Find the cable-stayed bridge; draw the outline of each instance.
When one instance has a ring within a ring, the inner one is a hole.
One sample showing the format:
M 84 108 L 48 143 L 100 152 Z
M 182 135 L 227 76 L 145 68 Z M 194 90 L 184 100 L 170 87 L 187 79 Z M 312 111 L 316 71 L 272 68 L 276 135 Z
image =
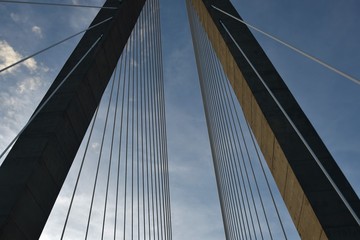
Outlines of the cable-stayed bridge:
M 2 233 L 5 239 L 32 239 L 38 237 L 76 154 L 78 152 L 78 169 L 60 238 L 71 237 L 71 228 L 76 224 L 83 233 L 74 238 L 130 238 L 171 239 L 172 224 L 170 210 L 169 172 L 166 138 L 164 83 L 162 67 L 159 1 L 106 1 L 90 27 L 74 35 L 85 33 L 26 126 L 20 132 L 3 154 L 6 159 L 1 167 L 2 195 Z M 226 1 L 188 1 L 187 5 L 212 151 L 225 235 L 227 239 L 268 239 L 289 238 L 286 226 L 280 215 L 276 198 L 269 184 L 268 167 L 273 175 L 300 236 L 305 239 L 356 239 L 359 231 L 358 216 L 358 198 L 290 93 L 230 3 Z M 291 46 L 287 46 L 306 57 L 314 60 L 356 84 L 357 79 Z M 66 38 L 20 62 L 30 69 L 34 66 L 34 57 L 70 39 Z M 75 212 L 83 217 L 85 224 L 70 221 Z M 0 71 L 6 73 L 19 66 L 10 64 Z M 59 7 L 72 7 L 62 4 L 55 4 Z M 97 141 L 92 139 L 94 135 L 100 135 Z M 85 134 L 83 145 L 78 149 Z

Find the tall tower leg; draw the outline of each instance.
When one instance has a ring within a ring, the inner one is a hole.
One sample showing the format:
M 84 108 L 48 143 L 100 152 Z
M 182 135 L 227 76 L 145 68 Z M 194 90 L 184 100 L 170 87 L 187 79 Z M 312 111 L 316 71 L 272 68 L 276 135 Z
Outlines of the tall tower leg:
M 20 136 L 0 168 L 0 239 L 38 239 L 49 215 L 89 124 L 130 34 L 145 3 L 145 0 L 107 0 L 104 6 L 117 8 L 116 10 L 102 9 L 92 22 L 91 27 L 111 17 L 111 19 L 102 24 L 87 31 L 53 83 L 41 104 L 47 102 Z M 49 101 L 45 101 L 57 87 L 56 92 Z M 60 83 L 68 76 L 67 81 L 63 84 Z
M 196 11 L 201 22 L 230 82 L 261 149 L 300 236 L 304 239 L 360 239 L 360 228 L 358 218 L 360 214 L 360 202 L 358 197 L 339 168 L 329 152 L 285 84 L 247 27 L 243 24 L 229 16 L 215 9 L 214 6 L 241 20 L 237 12 L 228 0 L 187 0 L 188 5 Z

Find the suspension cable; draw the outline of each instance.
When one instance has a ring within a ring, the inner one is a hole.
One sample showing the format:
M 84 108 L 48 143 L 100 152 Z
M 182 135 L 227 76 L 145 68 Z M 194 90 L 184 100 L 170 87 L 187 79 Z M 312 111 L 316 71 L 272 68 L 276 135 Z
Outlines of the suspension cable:
M 145 160 L 146 156 L 144 153 L 144 142 L 146 145 L 146 137 L 144 138 L 145 134 L 145 130 L 144 123 L 145 125 L 144 116 L 144 111 L 141 111 L 140 121 L 141 129 L 141 161 L 142 169 L 141 167 L 142 183 L 142 205 L 143 215 L 142 213 L 143 221 L 143 236 L 144 240 L 146 240 L 146 208 L 145 187 Z M 140 108 L 143 109 L 145 108 L 146 104 L 144 104 L 145 94 L 144 82 L 146 75 L 145 77 L 144 70 L 144 61 L 143 56 L 140 56 L 140 58 L 139 63 L 141 67 L 140 74 Z M 140 24 L 139 28 L 141 31 L 144 27 L 145 21 L 144 14 L 141 14 L 140 19 Z M 143 42 L 141 38 L 140 41 L 140 53 L 143 53 L 146 49 L 144 45 L 144 40 Z
M 97 119 L 97 118 L 99 107 L 98 107 L 93 118 L 89 134 L 87 140 L 81 163 L 80 166 L 77 176 L 74 188 L 72 193 L 70 202 L 66 216 L 64 225 L 63 226 L 61 235 L 60 240 L 62 240 L 64 236 L 67 225 L 69 219 L 70 213 L 72 209 L 76 191 L 77 191 L 78 186 L 80 177 L 83 169 L 84 164 L 88 151 L 90 141 L 93 134 L 94 126 Z
M 71 4 L 56 3 L 38 2 L 22 1 L 8 0 L 0 0 L 0 2 L 14 4 L 28 4 L 33 5 L 48 6 L 67 7 L 71 7 L 86 8 L 105 9 L 112 10 L 119 9 L 116 7 L 111 7 L 99 6 L 89 5 Z
M 122 137 L 123 131 L 125 102 L 126 88 L 126 82 L 127 64 L 129 44 L 127 44 L 122 55 L 122 59 L 125 59 L 123 64 L 120 65 L 122 66 L 124 65 L 123 70 L 124 68 L 123 79 L 123 83 L 122 88 L 123 86 L 122 97 L 121 111 L 120 124 L 119 137 L 119 141 L 118 164 L 117 172 L 116 187 L 116 192 L 115 209 L 115 213 L 114 234 L 114 240 L 116 239 L 117 233 L 117 220 L 118 212 L 119 206 L 118 208 L 119 196 L 120 181 L 121 163 L 121 159 L 122 141 Z M 121 75 L 119 75 L 119 82 L 121 78 Z M 119 84 L 118 88 L 119 86 L 120 88 L 120 82 Z
M 1 73 L 19 64 L 44 52 L 69 40 L 81 34 L 99 26 L 113 19 L 113 17 L 110 17 L 86 29 L 76 33 L 68 37 L 53 44 L 26 57 L 12 64 L 1 69 L 0 68 L 0 73 Z
M 39 107 L 35 113 L 33 114 L 29 120 L 25 125 L 13 139 L 0 155 L 0 159 L 2 159 L 2 158 L 15 142 L 19 137 L 26 129 L 28 126 L 34 119 L 44 107 L 52 98 L 58 90 L 67 80 L 70 76 L 77 68 L 82 62 L 86 57 L 93 49 L 101 39 L 103 36 L 102 34 L 93 44 L 89 49 L 79 61 L 65 77 L 49 96 Z
M 104 238 L 105 225 L 107 208 L 109 191 L 110 180 L 110 176 L 113 160 L 113 152 L 115 133 L 116 119 L 117 115 L 117 111 L 119 92 L 119 88 L 117 88 L 116 95 L 115 109 L 111 134 L 111 141 L 109 155 L 109 161 L 107 174 L 106 185 L 105 201 L 103 213 L 102 227 L 101 236 L 101 240 L 105 239 Z M 110 105 L 114 87 L 116 81 L 117 73 L 117 66 L 116 66 L 113 74 L 113 78 L 112 89 L 110 97 L 110 101 L 109 105 Z M 118 86 L 120 82 L 121 81 L 118 81 Z
M 218 139 L 218 146 L 220 166 L 222 166 L 222 174 L 225 182 L 224 186 L 229 199 L 228 210 L 231 221 L 230 220 L 232 230 L 230 231 L 234 239 L 239 232 L 237 226 L 240 226 L 237 222 L 239 218 L 238 214 L 240 210 L 240 216 L 242 221 L 243 233 L 247 239 L 252 237 L 246 234 L 250 234 L 249 224 L 248 220 L 247 213 L 244 207 L 244 197 L 241 185 L 239 185 L 240 180 L 238 175 L 234 174 L 233 166 L 234 152 L 228 150 L 232 147 L 232 143 L 229 138 L 228 130 L 224 124 L 226 121 L 226 115 L 223 111 L 222 102 L 215 83 L 217 81 L 213 67 L 213 62 L 210 61 L 208 47 L 208 43 L 206 36 L 199 23 L 198 24 L 198 30 L 201 34 L 202 42 L 200 42 L 200 48 L 203 54 L 200 58 L 205 60 L 204 67 L 204 71 L 205 75 L 204 79 L 209 83 L 204 84 L 208 90 L 210 112 L 213 116 L 214 126 L 212 127 Z
M 195 29 L 195 25 L 193 9 L 190 5 L 191 5 L 189 1 L 186 1 L 187 5 L 189 19 L 192 34 L 193 43 L 195 51 L 195 58 L 198 70 L 200 82 L 200 86 L 203 93 L 204 84 L 201 80 L 203 77 L 203 71 L 201 65 L 200 58 L 200 54 L 198 48 L 198 44 L 196 35 L 197 31 Z M 226 237 L 226 239 L 230 239 L 229 224 L 228 218 L 226 216 L 226 204 L 225 200 L 223 196 L 223 189 L 221 186 L 221 175 L 219 171 L 218 162 L 213 160 L 214 164 L 214 169 L 217 181 L 216 182 L 218 190 L 218 194 L 220 202 L 221 211 L 224 228 L 224 232 Z M 206 100 L 206 95 L 202 94 L 203 103 L 206 117 L 207 126 L 210 142 L 212 155 L 214 159 L 217 157 L 217 153 L 215 150 L 215 144 L 212 129 L 210 126 L 210 121 L 208 104 Z
M 114 228 L 113 230 L 114 240 L 116 240 L 117 232 L 118 207 L 119 192 L 121 163 L 121 142 L 123 119 L 124 102 L 125 88 L 125 81 L 124 79 L 123 90 L 121 94 L 122 98 L 120 116 L 119 115 L 120 120 L 119 141 L 119 149 L 117 163 L 116 180 L 115 201 Z M 124 50 L 125 53 L 121 55 L 120 60 L 119 68 L 120 68 L 119 72 L 118 81 L 118 87 L 117 92 L 120 93 L 121 79 L 122 69 L 124 57 L 125 54 L 126 56 L 127 47 L 125 47 Z M 115 111 L 114 122 L 117 118 L 117 115 L 119 102 L 120 98 L 119 93 L 116 98 Z M 114 129 L 115 131 L 115 126 Z
M 136 177 L 137 189 L 136 193 L 137 197 L 137 235 L 139 239 L 141 235 L 140 210 L 140 154 L 138 150 L 136 152 Z M 141 144 L 139 140 L 141 136 L 138 134 L 140 134 L 139 125 L 139 117 L 140 113 L 139 109 L 140 103 L 139 98 L 140 100 L 140 96 L 139 92 L 141 92 L 140 83 L 140 66 L 139 66 L 136 72 L 136 100 L 137 98 L 136 105 L 136 145 L 138 149 L 140 145 Z M 137 43 L 136 46 L 136 53 L 135 53 L 137 61 L 141 62 L 140 61 L 141 55 L 140 29 L 141 21 L 139 18 L 136 28 Z
M 211 58 L 212 56 L 214 63 L 216 66 L 216 72 L 218 79 L 222 79 L 218 83 L 216 89 L 219 89 L 219 95 L 225 103 L 225 108 L 229 123 L 226 123 L 228 129 L 230 128 L 231 138 L 235 147 L 235 151 L 237 159 L 241 160 L 242 166 L 238 165 L 236 161 L 234 161 L 235 165 L 235 169 L 240 169 L 240 175 L 242 179 L 243 186 L 245 193 L 247 204 L 247 209 L 249 209 L 251 223 L 254 234 L 256 233 L 254 226 L 255 226 L 251 209 L 249 202 L 251 201 L 257 216 L 257 211 L 254 200 L 252 186 L 251 186 L 247 168 L 245 161 L 243 150 L 239 140 L 238 133 L 235 125 L 234 116 L 233 110 L 230 109 L 230 104 L 229 95 L 224 85 L 229 85 L 224 73 L 221 68 L 219 61 L 215 61 L 215 54 L 212 50 Z M 248 194 L 246 186 L 248 186 L 250 194 Z M 259 220 L 257 225 L 260 225 Z M 211 44 L 207 41 L 209 46 Z M 236 134 L 236 140 L 234 139 Z M 240 150 L 240 155 L 238 154 Z M 247 180 L 245 183 L 245 179 Z M 256 240 L 256 234 L 255 237 Z
M 166 140 L 164 94 L 164 82 L 162 69 L 160 21 L 158 0 L 147 0 L 136 24 L 119 60 L 102 100 L 104 103 L 97 109 L 94 131 L 88 139 L 85 148 L 87 158 L 95 157 L 95 161 L 88 161 L 82 156 L 81 170 L 77 172 L 77 179 L 68 213 L 66 213 L 66 235 L 70 235 L 70 222 L 75 215 L 76 210 L 84 209 L 86 213 L 85 219 L 81 221 L 84 231 L 85 239 L 89 239 L 97 234 L 99 239 L 116 239 L 120 237 L 125 239 L 164 240 L 171 239 L 171 225 L 170 202 Z M 96 156 L 90 156 L 89 145 L 96 152 Z M 88 197 L 86 203 L 82 202 L 81 195 Z M 81 206 L 75 208 L 76 201 L 80 201 Z M 85 167 L 89 168 L 90 174 L 85 174 Z M 100 126 L 99 134 L 95 134 L 97 126 Z M 76 225 L 80 224 L 80 220 L 76 218 Z M 85 183 L 84 189 L 81 183 Z
M 200 61 L 199 67 L 200 73 L 200 84 L 202 89 L 204 100 L 204 105 L 209 107 L 205 107 L 209 122 L 209 132 L 210 136 L 213 136 L 213 141 L 215 149 L 217 149 L 214 156 L 215 172 L 219 171 L 219 175 L 218 182 L 223 187 L 219 187 L 220 201 L 223 200 L 224 206 L 223 213 L 227 217 L 223 217 L 228 227 L 225 228 L 225 233 L 233 238 L 236 230 L 234 228 L 234 221 L 237 221 L 238 217 L 234 219 L 234 210 L 235 208 L 233 194 L 229 188 L 233 185 L 229 178 L 229 174 L 226 174 L 226 169 L 224 166 L 224 162 L 219 160 L 229 157 L 227 151 L 223 151 L 224 144 L 220 136 L 220 143 L 217 135 L 222 134 L 220 130 L 219 131 L 220 126 L 218 124 L 217 117 L 215 117 L 216 110 L 212 110 L 214 106 L 213 102 L 217 102 L 215 99 L 214 101 L 208 96 L 214 96 L 214 94 L 204 94 L 209 91 L 208 84 L 205 84 L 205 79 L 213 79 L 209 77 L 208 72 L 205 68 L 207 64 L 205 66 L 203 61 Z M 202 39 L 202 42 L 194 41 L 195 49 L 199 49 L 196 51 L 199 55 L 199 59 L 208 59 L 204 54 L 203 48 L 204 44 L 203 43 L 204 35 L 198 36 L 199 32 L 199 26 L 198 21 L 195 28 L 194 27 L 193 35 L 195 39 L 197 38 Z M 241 215 L 242 223 L 244 223 L 244 219 L 242 214 Z M 244 224 L 240 224 L 240 226 L 244 227 Z M 211 125 L 216 124 L 218 127 Z M 192 16 L 193 20 L 196 17 Z M 244 234 L 245 230 L 241 232 Z M 215 104 L 216 107 L 218 104 Z
M 237 124 L 239 128 L 246 153 L 247 157 L 251 170 L 252 175 L 256 186 L 257 193 L 259 197 L 262 209 L 265 219 L 266 225 L 270 235 L 270 238 L 273 239 L 271 232 L 267 215 L 265 209 L 263 201 L 262 195 L 260 192 L 258 181 L 254 170 L 253 164 L 251 160 L 249 149 L 245 137 L 242 125 L 239 118 L 239 115 L 236 108 L 234 98 L 234 94 L 231 94 L 230 84 L 226 84 L 227 88 L 228 92 L 227 90 L 228 95 L 231 95 L 230 100 L 231 98 L 232 106 L 233 108 L 235 113 Z M 257 156 L 261 166 L 263 170 L 263 167 L 262 162 L 261 162 L 259 153 L 257 151 Z M 268 182 L 267 177 L 264 171 L 263 171 L 265 179 Z M 253 140 L 253 145 L 256 150 L 257 150 L 255 142 Z M 261 225 L 260 222 L 259 224 L 260 230 L 262 235 Z M 271 190 L 269 184 L 267 184 L 268 187 L 271 192 Z M 239 138 L 238 133 L 237 131 L 237 138 Z M 251 133 L 250 136 L 252 136 Z
M 353 82 L 360 85 L 360 79 L 358 79 L 342 71 L 337 68 L 330 65 L 330 64 L 326 63 L 318 58 L 315 57 L 286 42 L 281 40 L 273 35 L 269 34 L 262 30 L 242 20 L 213 5 L 211 5 L 214 9 L 238 21 L 242 23 L 252 29 L 279 43 L 288 48 L 311 60 L 319 64 L 345 78 L 352 81 Z
M 112 80 L 110 97 L 109 98 L 108 105 L 106 111 L 106 116 L 102 134 L 101 144 L 100 147 L 100 151 L 97 164 L 94 182 L 92 193 L 90 208 L 87 222 L 87 226 L 85 236 L 85 240 L 87 239 L 89 230 L 90 222 L 93 211 L 93 205 L 95 196 L 95 192 L 97 188 L 98 182 L 98 178 L 101 160 L 103 159 L 103 150 L 106 132 L 106 131 L 108 127 L 108 122 L 110 109 L 112 97 L 114 91 L 115 81 L 115 76 Z
M 266 224 L 271 240 L 273 238 L 263 200 L 263 194 L 260 192 L 257 177 L 254 172 L 253 164 L 250 158 L 250 153 L 245 138 L 234 101 L 234 94 L 230 89 L 230 84 L 215 54 L 203 28 L 199 20 L 195 21 L 196 16 L 193 9 L 190 6 L 189 11 L 190 23 L 198 68 L 201 87 L 212 152 L 213 154 L 214 165 L 223 217 L 225 232 L 227 239 L 264 239 L 263 227 L 261 226 L 260 215 L 261 212 Z M 287 239 L 282 220 L 278 212 L 276 204 L 273 204 L 278 217 L 285 239 Z M 258 194 L 260 203 L 256 203 L 255 196 L 255 189 Z M 248 163 L 245 162 L 245 154 L 247 155 Z M 270 186 L 269 188 L 271 197 L 273 198 Z M 253 184 L 250 179 L 250 175 L 254 180 Z M 242 137 L 242 144 L 240 141 L 240 132 Z M 257 226 L 255 230 L 255 222 Z
M 334 188 L 338 195 L 341 199 L 351 214 L 354 218 L 354 219 L 360 226 L 360 220 L 359 218 L 345 197 L 327 171 L 306 140 L 290 117 L 280 103 L 274 94 L 256 69 L 249 59 L 245 54 L 225 25 L 221 20 L 220 22 L 222 26 L 230 37 L 241 53 L 254 71 L 257 76 L 260 80 L 265 88 L 281 111 L 296 133 L 318 165 L 321 170 Z

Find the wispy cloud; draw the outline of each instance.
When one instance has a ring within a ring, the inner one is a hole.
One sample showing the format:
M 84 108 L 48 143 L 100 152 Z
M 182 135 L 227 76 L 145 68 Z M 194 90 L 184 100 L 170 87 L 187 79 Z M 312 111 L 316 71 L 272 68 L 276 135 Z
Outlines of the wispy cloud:
M 1 40 L 0 41 L 0 69 L 2 69 L 10 65 L 15 63 L 24 58 L 21 54 L 14 49 L 7 41 Z M 6 73 L 13 73 L 21 66 L 25 66 L 28 70 L 33 71 L 37 70 L 38 69 L 38 65 L 35 59 L 34 58 L 30 58 L 22 63 L 11 68 L 3 72 Z
M 1 123 L 0 128 L 0 149 L 3 150 L 25 123 L 32 113 L 37 104 L 41 99 L 42 94 L 38 94 L 41 92 L 45 92 L 49 84 L 48 80 L 45 80 L 49 70 L 44 64 L 40 64 L 33 58 L 31 58 L 26 61 L 11 68 L 5 71 L 0 74 L 0 85 L 1 89 L 0 94 L 0 119 Z M 0 43 L 0 69 L 8 66 L 22 59 L 24 56 L 11 46 L 7 41 L 1 40 Z
M 14 13 L 10 13 L 10 16 L 13 21 L 17 23 L 19 23 L 21 20 L 21 16 L 18 14 Z

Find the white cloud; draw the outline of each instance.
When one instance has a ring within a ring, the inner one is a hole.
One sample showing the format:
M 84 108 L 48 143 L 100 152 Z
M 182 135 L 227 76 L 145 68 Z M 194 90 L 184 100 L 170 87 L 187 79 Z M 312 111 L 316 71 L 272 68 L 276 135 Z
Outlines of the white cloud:
M 35 59 L 33 58 L 31 58 L 27 60 L 22 63 L 26 68 L 32 72 L 38 69 L 38 65 Z
M 0 73 L 0 130 L 0 151 L 4 150 L 5 148 L 25 124 L 33 112 L 36 106 L 45 92 L 49 83 L 49 82 L 45 80 L 49 70 L 45 65 L 37 63 L 36 59 L 31 58 L 26 61 Z M 6 41 L 0 41 L 0 70 L 22 59 L 24 57 L 18 52 Z M 3 159 L 0 159 L 0 165 Z
M 21 80 L 9 83 L 9 81 L 5 81 L 1 82 L 0 103 L 0 123 L 1 121 L 0 130 L 0 150 L 3 150 L 11 140 L 25 124 L 27 120 L 33 112 L 36 105 L 40 100 L 43 92 L 45 91 L 48 84 L 45 82 L 41 76 L 32 76 L 24 77 L 20 74 Z
M 40 38 L 44 38 L 43 37 L 42 29 L 38 26 L 33 26 L 32 28 L 32 32 L 36 34 L 34 35 L 36 35 Z
M 3 69 L 3 68 L 8 66 L 13 63 L 18 61 L 23 57 L 18 53 L 5 41 L 0 41 L 0 68 Z M 13 68 L 11 68 L 6 71 L 7 72 L 11 73 L 12 72 L 17 68 L 15 67 Z
M 24 58 L 21 54 L 16 51 L 7 41 L 2 40 L 2 42 L 0 39 L 0 69 L 2 69 L 10 65 L 15 63 Z M 22 63 L 12 67 L 3 72 L 6 73 L 13 73 L 22 65 L 32 72 L 38 69 L 38 65 L 35 59 L 34 58 L 30 58 Z

